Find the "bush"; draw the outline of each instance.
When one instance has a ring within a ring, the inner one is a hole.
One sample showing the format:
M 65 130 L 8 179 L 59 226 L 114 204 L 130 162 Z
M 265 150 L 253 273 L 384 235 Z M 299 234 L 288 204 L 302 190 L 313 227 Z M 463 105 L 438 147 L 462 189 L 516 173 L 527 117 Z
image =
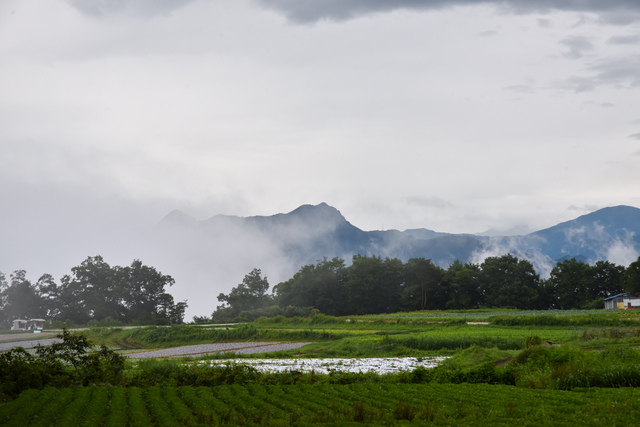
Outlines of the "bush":
M 63 341 L 49 346 L 37 346 L 33 355 L 20 346 L 0 355 L 0 393 L 5 396 L 13 397 L 25 390 L 32 388 L 38 389 L 48 386 L 59 387 L 73 385 L 85 386 L 91 384 L 115 384 L 119 382 L 121 374 L 124 368 L 124 357 L 103 346 L 97 351 L 93 351 L 93 343 L 83 335 L 70 333 L 65 329 L 58 337 Z

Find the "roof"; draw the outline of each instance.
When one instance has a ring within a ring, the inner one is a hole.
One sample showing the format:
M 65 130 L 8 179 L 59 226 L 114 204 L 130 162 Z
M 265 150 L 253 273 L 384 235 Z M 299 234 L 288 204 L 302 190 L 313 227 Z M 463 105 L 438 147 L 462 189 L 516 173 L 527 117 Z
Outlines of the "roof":
M 615 295 L 604 299 L 604 301 L 606 301 L 614 299 L 619 297 L 623 297 L 640 298 L 636 295 L 632 295 L 628 293 L 620 293 L 622 294 Z

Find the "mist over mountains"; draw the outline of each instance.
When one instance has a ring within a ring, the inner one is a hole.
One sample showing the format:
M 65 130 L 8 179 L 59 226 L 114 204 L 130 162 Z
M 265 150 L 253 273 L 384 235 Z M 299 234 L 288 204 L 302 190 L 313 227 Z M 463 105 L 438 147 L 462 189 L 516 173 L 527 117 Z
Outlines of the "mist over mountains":
M 215 297 L 220 292 L 226 292 L 241 281 L 243 276 L 254 268 L 261 268 L 268 278 L 272 286 L 291 277 L 303 265 L 314 264 L 323 258 L 342 257 L 348 264 L 354 254 L 385 257 L 396 257 L 404 261 L 416 257 L 426 258 L 445 268 L 456 259 L 466 262 L 480 263 L 487 257 L 509 253 L 532 262 L 537 271 L 544 277 L 558 261 L 574 258 L 588 262 L 606 260 L 626 266 L 637 259 L 640 252 L 640 209 L 626 206 L 609 207 L 548 228 L 524 235 L 491 237 L 478 234 L 449 234 L 424 228 L 407 230 L 364 231 L 353 225 L 334 207 L 322 203 L 318 205 L 304 205 L 286 214 L 245 217 L 217 215 L 201 222 L 180 211 L 173 211 L 162 220 L 154 231 L 155 247 L 161 256 L 164 271 L 176 277 L 176 288 L 181 287 L 179 294 L 188 298 L 190 309 L 200 315 L 210 313 L 218 303 Z

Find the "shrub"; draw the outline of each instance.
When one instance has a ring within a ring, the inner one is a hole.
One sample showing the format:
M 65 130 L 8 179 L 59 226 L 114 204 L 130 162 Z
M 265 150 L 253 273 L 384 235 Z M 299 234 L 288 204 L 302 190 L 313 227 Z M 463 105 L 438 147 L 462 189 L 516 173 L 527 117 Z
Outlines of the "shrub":
M 117 383 L 124 368 L 124 357 L 103 346 L 97 351 L 93 351 L 93 343 L 81 334 L 72 334 L 65 329 L 58 337 L 63 341 L 49 346 L 37 346 L 34 355 L 19 347 L 13 349 L 0 355 L 0 393 L 6 396 L 14 396 L 27 389 L 33 388 L 38 389 L 47 386 L 60 386 Z

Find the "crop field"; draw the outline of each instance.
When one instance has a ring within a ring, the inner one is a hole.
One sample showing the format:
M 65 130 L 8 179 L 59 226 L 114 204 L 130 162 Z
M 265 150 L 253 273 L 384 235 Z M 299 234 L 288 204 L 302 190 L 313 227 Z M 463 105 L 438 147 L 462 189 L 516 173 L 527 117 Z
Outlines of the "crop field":
M 570 392 L 551 390 L 531 390 L 497 385 L 443 384 L 257 385 L 252 384 L 209 387 L 99 387 L 29 390 L 13 401 L 0 405 L 0 426 L 42 425 L 47 426 L 131 426 L 263 425 L 354 424 L 383 425 L 433 422 L 437 424 L 476 425 L 634 425 L 640 422 L 640 391 L 636 389 L 593 389 Z
M 488 311 L 426 312 L 340 318 L 318 315 L 307 318 L 261 318 L 246 324 L 218 326 L 182 325 L 168 327 L 112 328 L 92 328 L 83 333 L 96 343 L 117 349 L 121 354 L 140 353 L 124 360 L 120 374 L 103 380 L 77 381 L 74 388 L 44 376 L 30 388 L 19 388 L 20 378 L 10 388 L 0 384 L 0 425 L 86 426 L 207 425 L 392 425 L 433 423 L 437 425 L 636 425 L 640 420 L 640 323 L 635 312 L 575 311 L 560 312 Z M 188 353 L 168 359 L 157 354 L 179 354 L 180 346 L 215 346 L 221 350 L 210 354 Z M 234 354 L 224 349 L 254 347 L 257 342 L 281 350 L 252 354 Z M 5 368 L 7 378 L 14 374 Z

